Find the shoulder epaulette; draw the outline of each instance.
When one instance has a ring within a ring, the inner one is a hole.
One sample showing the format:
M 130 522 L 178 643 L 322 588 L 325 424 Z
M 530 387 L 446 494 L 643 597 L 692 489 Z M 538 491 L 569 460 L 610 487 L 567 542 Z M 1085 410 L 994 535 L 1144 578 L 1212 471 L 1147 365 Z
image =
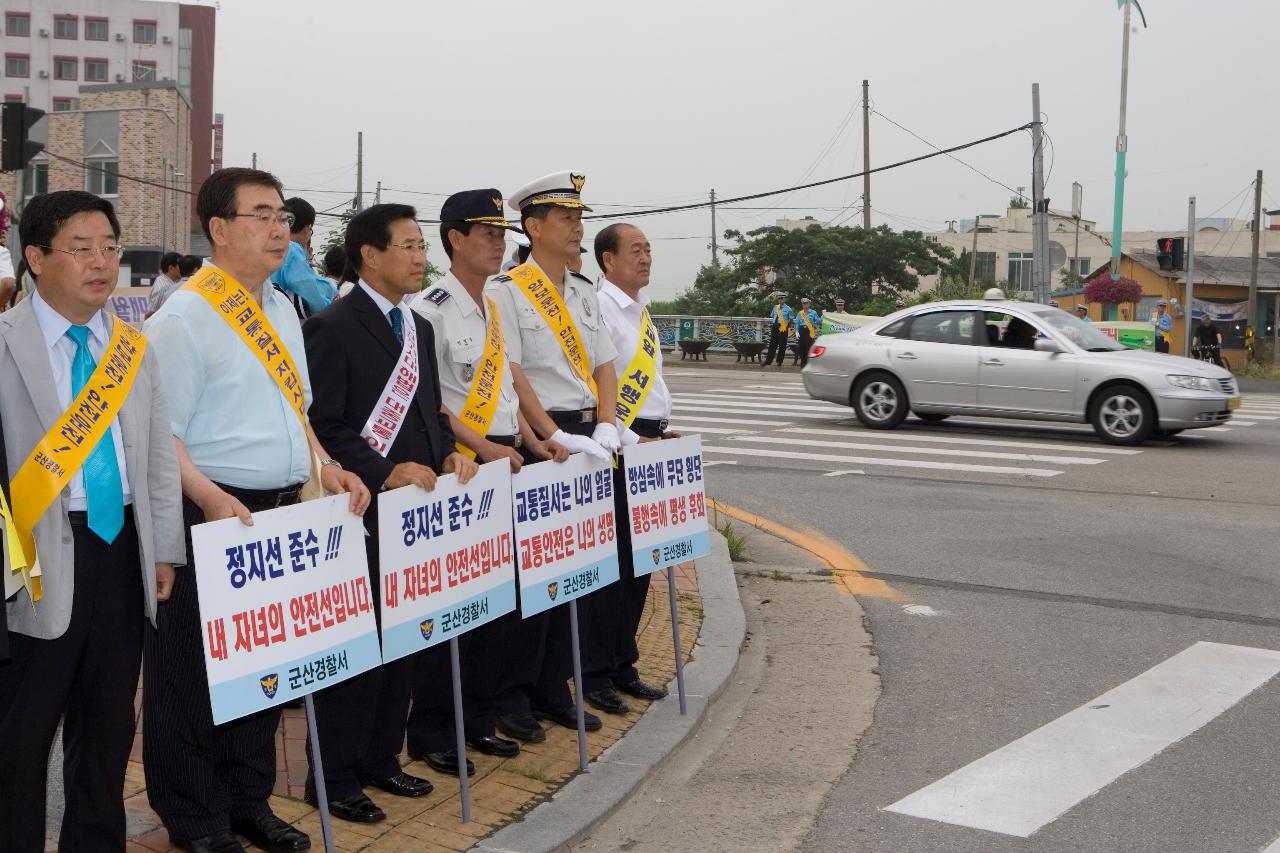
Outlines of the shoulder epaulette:
M 505 283 L 514 280 L 508 275 L 504 273 L 496 276 L 491 280 L 496 282 Z
M 449 299 L 451 295 L 447 290 L 441 287 L 436 287 L 425 294 L 425 299 L 439 306 Z

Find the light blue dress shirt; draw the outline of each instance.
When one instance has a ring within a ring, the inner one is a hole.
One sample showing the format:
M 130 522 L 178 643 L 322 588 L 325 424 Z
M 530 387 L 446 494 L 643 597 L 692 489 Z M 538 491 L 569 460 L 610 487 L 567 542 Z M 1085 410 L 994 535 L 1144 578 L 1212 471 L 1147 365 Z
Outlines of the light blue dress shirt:
M 792 328 L 792 322 L 795 316 L 792 308 L 784 303 L 781 307 L 782 318 L 788 327 L 788 333 Z M 772 327 L 776 329 L 778 325 L 777 316 L 777 310 L 779 306 L 775 305 L 770 309 L 768 317 L 771 321 Z
M 298 294 L 313 314 L 328 306 L 337 295 L 329 280 L 315 272 L 308 259 L 305 248 L 298 243 L 290 241 L 285 259 L 280 269 L 272 275 L 271 281 L 287 291 Z
M 72 404 L 71 367 L 78 345 L 65 334 L 72 323 L 56 311 L 40 296 L 38 288 L 30 294 L 33 311 L 48 351 L 55 386 L 60 406 L 65 411 Z M 89 348 L 95 362 L 100 362 L 110 337 L 104 312 L 100 310 L 87 323 L 89 330 Z M 125 460 L 122 433 L 118 418 L 111 421 L 111 432 L 122 482 L 124 503 L 128 505 L 132 500 L 130 480 Z M 76 471 L 69 484 L 69 511 L 87 511 L 87 504 L 82 471 Z
M 801 309 L 797 314 L 795 325 L 797 334 L 804 328 L 803 321 L 800 316 L 806 313 L 813 328 L 813 335 L 815 339 L 821 332 L 821 321 L 815 309 Z
M 182 441 L 194 465 L 214 482 L 240 488 L 261 490 L 280 489 L 306 482 L 310 472 L 310 445 L 296 414 L 266 370 L 238 335 L 201 295 L 180 289 L 144 325 L 144 332 L 158 356 L 159 368 L 171 417 L 173 434 Z M 308 406 L 312 398 L 301 326 L 291 302 L 268 282 L 263 289 L 263 311 L 293 360 L 302 382 Z

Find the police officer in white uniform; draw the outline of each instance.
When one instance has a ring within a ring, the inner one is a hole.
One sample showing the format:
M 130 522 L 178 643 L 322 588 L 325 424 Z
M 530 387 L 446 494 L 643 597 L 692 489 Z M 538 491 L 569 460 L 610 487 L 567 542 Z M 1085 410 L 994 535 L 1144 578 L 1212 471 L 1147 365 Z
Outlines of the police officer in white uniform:
M 586 452 L 605 461 L 620 445 L 615 419 L 617 384 L 613 363 L 617 353 L 601 319 L 598 297 L 590 279 L 567 268 L 570 260 L 579 256 L 583 234 L 581 216 L 586 207 L 579 196 L 586 177 L 569 171 L 545 176 L 520 188 L 507 199 L 511 207 L 520 210 L 522 228 L 531 241 L 530 267 L 559 292 L 579 334 L 582 349 L 598 391 L 598 398 L 576 371 L 547 321 L 510 275 L 499 275 L 486 289 L 498 308 L 506 334 L 506 348 L 521 410 L 533 431 L 576 452 Z M 536 742 L 545 738 L 538 717 L 576 729 L 576 713 L 567 684 L 572 666 L 567 608 L 557 607 L 549 611 L 551 623 L 544 646 L 531 649 L 532 643 L 511 643 L 509 650 L 523 659 L 506 671 L 519 674 L 505 683 L 496 701 L 498 729 L 517 739 Z M 586 728 L 594 732 L 602 726 L 598 717 L 587 713 Z M 591 605 L 589 595 L 580 603 L 580 610 Z M 526 627 L 537 619 L 524 619 Z
M 452 267 L 436 286 L 414 298 L 412 309 L 432 323 L 442 398 L 457 440 L 483 463 L 508 458 L 514 474 L 525 463 L 568 459 L 568 450 L 547 439 L 539 439 L 521 415 L 511 371 L 504 355 L 501 381 L 494 404 L 494 414 L 485 433 L 479 432 L 472 421 L 460 418 L 484 359 L 487 343 L 488 303 L 483 291 L 488 278 L 498 273 L 505 249 L 505 234 L 516 227 L 505 219 L 502 194 L 493 188 L 458 192 L 447 199 L 441 211 L 441 238 Z M 519 753 L 518 743 L 495 736 L 493 702 L 502 681 L 506 645 L 519 635 L 521 618 L 518 610 L 465 635 L 462 645 L 462 683 L 464 694 L 464 728 L 468 745 L 484 754 L 508 757 Z M 439 693 L 439 685 L 418 680 L 414 685 L 415 703 L 408 724 L 409 754 L 430 753 L 430 703 L 416 698 Z

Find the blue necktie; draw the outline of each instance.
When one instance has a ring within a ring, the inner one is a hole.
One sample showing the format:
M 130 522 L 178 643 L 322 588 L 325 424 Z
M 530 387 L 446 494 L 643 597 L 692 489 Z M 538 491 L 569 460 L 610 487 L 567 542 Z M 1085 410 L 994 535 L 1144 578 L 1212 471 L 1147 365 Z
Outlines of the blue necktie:
M 124 519 L 122 482 L 111 429 L 109 428 L 92 451 L 81 469 L 86 492 L 89 528 L 106 543 L 111 544 L 122 529 Z M 76 397 L 87 383 L 97 366 L 88 346 L 88 326 L 71 325 L 66 334 L 75 342 L 77 347 L 71 370 L 72 398 Z
M 393 331 L 398 341 L 403 345 L 403 322 L 401 313 L 399 307 L 394 307 L 387 313 L 390 320 Z

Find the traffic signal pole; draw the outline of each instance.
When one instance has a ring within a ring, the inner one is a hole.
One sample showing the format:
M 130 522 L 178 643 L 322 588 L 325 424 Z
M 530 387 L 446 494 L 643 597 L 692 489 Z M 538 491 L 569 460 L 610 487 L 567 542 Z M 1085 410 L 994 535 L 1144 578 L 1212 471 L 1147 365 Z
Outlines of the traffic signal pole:
M 1126 122 L 1130 32 L 1131 22 L 1131 2 L 1127 0 L 1120 0 L 1123 6 L 1123 32 L 1119 124 L 1119 129 L 1116 141 L 1115 196 L 1113 219 L 1111 274 L 1112 280 L 1119 280 L 1122 247 L 1124 192 L 1127 146 Z

